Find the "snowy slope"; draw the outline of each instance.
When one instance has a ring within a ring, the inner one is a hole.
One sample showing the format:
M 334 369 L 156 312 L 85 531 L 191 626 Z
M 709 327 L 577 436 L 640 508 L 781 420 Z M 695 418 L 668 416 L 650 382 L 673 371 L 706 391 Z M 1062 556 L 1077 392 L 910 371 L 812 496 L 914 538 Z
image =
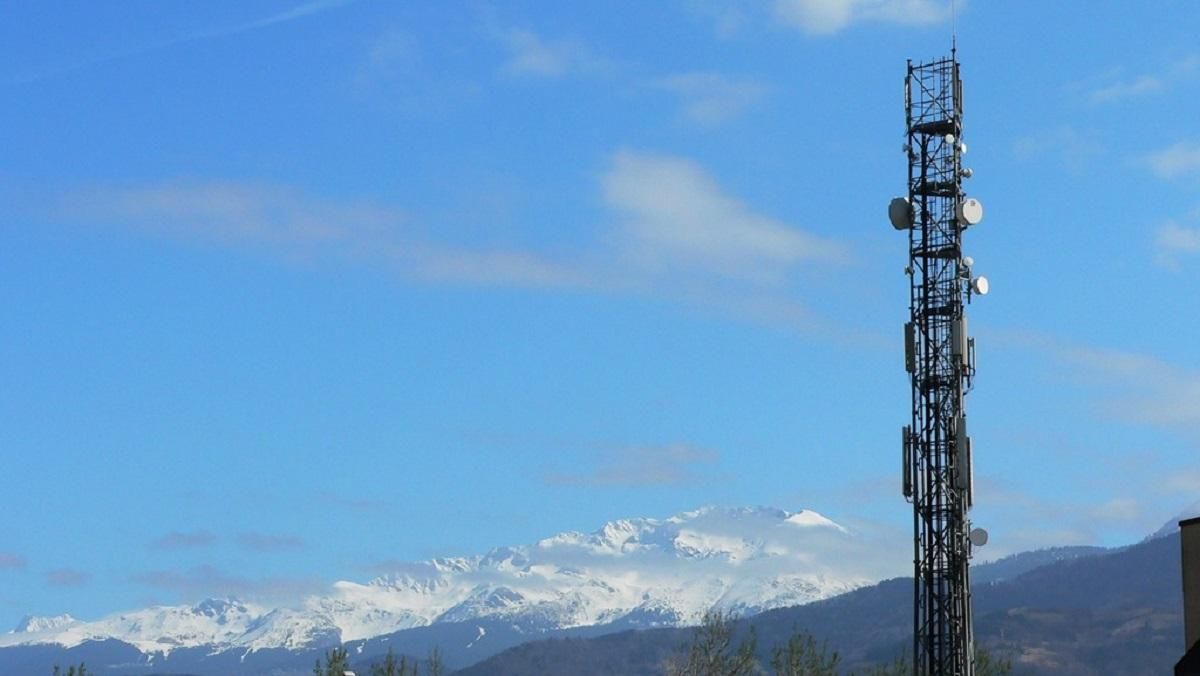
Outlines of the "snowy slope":
M 661 519 L 616 520 L 591 533 L 565 532 L 530 545 L 498 548 L 480 556 L 414 563 L 366 583 L 336 582 L 326 594 L 311 597 L 294 607 L 270 608 L 235 600 L 210 599 L 193 606 L 154 607 L 83 622 L 66 615 L 53 618 L 28 618 L 14 631 L 0 635 L 0 647 L 33 644 L 78 645 L 86 641 L 113 638 L 132 644 L 143 652 L 166 654 L 177 648 L 205 646 L 213 650 L 282 648 L 292 650 L 327 645 L 443 623 L 491 619 L 531 632 L 623 622 L 637 627 L 695 623 L 707 610 L 715 608 L 745 614 L 822 599 L 871 583 L 892 571 L 875 569 L 881 556 L 862 538 L 816 512 L 755 508 L 708 508 Z

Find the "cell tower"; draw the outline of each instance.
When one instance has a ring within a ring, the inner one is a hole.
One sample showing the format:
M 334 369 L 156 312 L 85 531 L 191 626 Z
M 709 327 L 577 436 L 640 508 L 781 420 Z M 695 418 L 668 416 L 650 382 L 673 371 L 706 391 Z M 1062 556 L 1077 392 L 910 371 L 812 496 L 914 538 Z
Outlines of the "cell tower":
M 911 424 L 903 427 L 903 494 L 913 504 L 915 587 L 914 610 L 914 674 L 925 676 L 974 676 L 972 613 L 968 563 L 974 547 L 984 545 L 987 535 L 982 529 L 971 530 L 968 513 L 973 501 L 972 458 L 963 398 L 972 388 L 975 371 L 974 339 L 968 337 L 965 307 L 975 295 L 987 294 L 987 278 L 972 276 L 973 260 L 962 253 L 962 233 L 982 219 L 982 205 L 964 194 L 962 182 L 973 174 L 961 164 L 964 156 L 962 85 L 954 49 L 950 57 L 919 64 L 909 61 L 905 83 L 907 131 L 908 196 L 895 198 L 889 206 L 889 217 L 894 227 L 909 232 L 910 321 L 905 325 L 906 369 L 911 378 L 912 396 Z

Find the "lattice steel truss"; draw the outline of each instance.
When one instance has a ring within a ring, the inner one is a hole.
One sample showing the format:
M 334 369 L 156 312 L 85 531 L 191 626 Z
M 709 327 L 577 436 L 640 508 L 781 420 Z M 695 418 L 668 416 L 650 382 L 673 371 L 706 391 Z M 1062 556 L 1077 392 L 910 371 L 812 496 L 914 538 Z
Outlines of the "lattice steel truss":
M 964 397 L 972 387 L 974 372 L 974 341 L 967 336 L 964 308 L 972 294 L 969 260 L 964 261 L 961 238 L 966 227 L 959 210 L 964 201 L 962 155 L 962 91 L 958 63 L 952 51 L 951 57 L 918 64 L 909 61 L 906 82 L 908 180 L 910 259 L 911 318 L 905 330 L 906 366 L 912 385 L 912 424 L 903 428 L 903 491 L 914 508 L 915 591 L 914 608 L 914 675 L 974 676 L 973 633 L 968 563 L 971 553 L 968 512 L 972 504 L 971 447 L 966 432 Z

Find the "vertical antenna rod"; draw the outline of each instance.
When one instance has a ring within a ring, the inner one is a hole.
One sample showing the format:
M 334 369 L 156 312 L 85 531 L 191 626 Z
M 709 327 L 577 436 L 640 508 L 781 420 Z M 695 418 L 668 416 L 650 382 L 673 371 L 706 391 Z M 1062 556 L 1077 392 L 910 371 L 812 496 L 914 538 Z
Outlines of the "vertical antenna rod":
M 986 543 L 986 531 L 971 531 L 968 513 L 974 499 L 970 441 L 963 399 L 972 387 L 975 373 L 974 340 L 968 336 L 965 309 L 973 294 L 986 295 L 988 283 L 984 277 L 972 278 L 973 261 L 962 253 L 962 232 L 982 219 L 982 205 L 964 194 L 962 182 L 973 174 L 963 165 L 962 87 L 954 51 L 950 57 L 918 64 L 909 61 L 905 83 L 907 139 L 904 149 L 908 157 L 908 196 L 894 199 L 888 209 L 892 226 L 909 231 L 910 320 L 905 326 L 906 371 L 910 374 L 912 393 L 911 424 L 903 428 L 903 492 L 914 508 L 914 674 L 921 676 L 971 676 L 975 674 L 971 599 L 968 562 L 974 547 Z

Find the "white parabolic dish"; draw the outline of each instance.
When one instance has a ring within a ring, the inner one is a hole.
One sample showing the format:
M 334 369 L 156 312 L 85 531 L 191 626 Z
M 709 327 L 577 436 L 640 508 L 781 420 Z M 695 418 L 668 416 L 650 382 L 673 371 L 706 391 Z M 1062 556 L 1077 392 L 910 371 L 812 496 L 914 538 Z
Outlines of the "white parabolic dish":
M 973 198 L 969 198 L 962 201 L 957 208 L 957 216 L 960 222 L 965 225 L 974 225 L 980 222 L 983 216 L 983 208 L 981 203 L 977 200 Z
M 889 202 L 888 213 L 889 219 L 891 223 L 896 230 L 903 230 L 910 229 L 913 224 L 913 217 L 911 205 L 906 197 L 895 197 Z
M 972 283 L 972 288 L 975 293 L 981 296 L 987 295 L 990 287 L 989 281 L 986 277 L 980 276 L 975 279 Z

